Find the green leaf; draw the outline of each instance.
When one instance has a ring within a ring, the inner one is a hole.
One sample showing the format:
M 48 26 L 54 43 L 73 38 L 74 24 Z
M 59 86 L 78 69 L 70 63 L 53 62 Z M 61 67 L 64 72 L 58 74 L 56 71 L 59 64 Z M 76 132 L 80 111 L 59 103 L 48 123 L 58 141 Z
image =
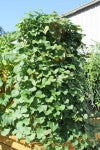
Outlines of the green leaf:
M 47 105 L 41 105 L 38 109 L 38 110 L 40 113 L 46 111 L 47 109 Z
M 88 115 L 86 114 L 85 113 L 83 117 L 85 118 L 83 119 L 88 119 Z
M 66 95 L 68 94 L 68 90 L 67 89 L 63 92 L 65 96 Z
M 35 133 L 32 133 L 32 135 L 26 136 L 26 142 L 29 143 L 35 139 L 36 135 Z
M 37 91 L 35 96 L 38 98 L 44 98 L 44 93 L 43 95 L 42 91 L 39 90 Z
M 65 109 L 65 105 L 61 105 L 60 108 L 60 110 L 64 110 Z
M 45 35 L 48 31 L 49 29 L 49 26 L 46 26 L 44 30 Z
M 39 138 L 40 140 L 43 136 L 44 138 L 44 129 L 40 128 L 37 128 L 36 131 L 38 140 Z
M 30 87 L 29 91 L 33 92 L 37 90 L 37 88 L 35 87 L 31 88 Z
M 29 135 L 31 134 L 31 127 L 24 127 L 24 134 L 28 136 Z
M 37 91 L 36 93 L 36 97 L 41 98 L 42 92 L 43 91 Z
M 25 106 L 21 108 L 21 113 L 26 113 L 27 112 L 27 108 Z
M 7 64 L 6 60 L 2 60 L 3 65 L 7 65 Z
M 73 143 L 73 147 L 74 146 L 78 145 L 78 141 L 77 140 Z
M 66 146 L 64 146 L 64 150 L 68 150 L 69 148 Z
M 17 139 L 21 139 L 22 137 L 22 133 L 17 131 L 16 137 Z
M 29 137 L 32 142 L 35 138 L 36 134 L 35 133 L 31 133 L 33 134 L 29 136 Z
M 30 76 L 33 72 L 33 70 L 29 68 L 27 71 Z
M 71 136 L 68 138 L 68 142 L 69 141 L 73 140 L 74 136 L 73 135 L 69 135 Z
M 65 109 L 65 105 L 61 105 L 61 106 L 58 105 L 56 106 L 57 110 L 64 110 Z
M 46 116 L 47 114 L 47 116 L 51 114 L 52 114 L 52 110 L 50 109 L 45 111 L 44 112 Z
M 58 124 L 53 123 L 55 122 L 50 122 L 49 120 L 48 125 L 50 127 L 53 132 L 58 128 Z
M 74 106 L 72 105 L 71 105 L 67 107 L 69 110 L 72 110 Z
M 9 134 L 10 130 L 11 129 L 7 129 L 5 128 L 1 133 L 1 135 L 5 136 Z
M 36 127 L 37 124 L 41 124 L 45 121 L 45 117 L 39 117 L 41 118 L 37 118 L 34 120 L 34 124 Z
M 26 142 L 29 144 L 31 141 L 30 136 L 26 136 Z
M 46 98 L 46 102 L 48 103 L 52 103 L 54 99 L 54 97 L 52 95 L 50 98 Z
M 11 92 L 12 97 L 17 97 L 19 95 L 19 91 L 16 89 Z
M 86 135 L 85 133 L 83 136 L 83 139 L 87 139 L 88 137 L 87 133 Z
M 65 102 L 65 104 L 68 104 L 69 103 L 69 99 L 66 99 Z

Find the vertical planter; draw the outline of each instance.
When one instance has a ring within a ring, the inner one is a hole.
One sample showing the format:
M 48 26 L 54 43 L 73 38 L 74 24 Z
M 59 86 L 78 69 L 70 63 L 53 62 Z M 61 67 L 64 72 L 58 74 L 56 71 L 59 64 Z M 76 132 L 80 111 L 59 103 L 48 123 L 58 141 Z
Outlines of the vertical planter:
M 2 136 L 0 136 L 0 150 L 31 150 L 29 146 L 28 148 L 27 144 L 26 146 L 24 142 L 17 142 L 15 137 L 13 136 L 6 137 Z
M 29 143 L 29 145 L 25 143 L 25 140 L 23 140 L 17 141 L 15 136 L 3 137 L 5 136 L 0 136 L 0 150 L 34 150 L 32 149 L 37 150 L 44 150 L 42 145 L 38 144 L 40 143 L 35 143 L 35 142 L 30 145 Z M 62 145 L 64 146 L 64 145 L 68 146 L 68 150 L 75 150 L 75 147 L 72 146 L 71 142 L 68 142 Z

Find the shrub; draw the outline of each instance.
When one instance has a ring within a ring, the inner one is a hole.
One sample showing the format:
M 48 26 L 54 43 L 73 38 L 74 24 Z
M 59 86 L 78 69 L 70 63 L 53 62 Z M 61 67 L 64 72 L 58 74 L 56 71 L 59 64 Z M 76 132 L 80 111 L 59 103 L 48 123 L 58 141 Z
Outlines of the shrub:
M 80 150 L 87 146 L 85 139 L 87 139 L 84 128 L 84 117 L 86 117 L 83 107 L 84 94 L 83 93 L 84 79 L 82 75 L 83 74 L 82 69 L 80 64 L 81 56 L 78 52 L 78 48 L 81 47 L 81 41 L 82 37 L 81 30 L 78 26 L 73 25 L 70 21 L 59 17 L 56 13 L 51 14 L 35 13 L 34 14 L 30 14 L 20 22 L 17 26 L 17 30 L 15 34 L 9 35 L 10 39 L 8 39 L 5 44 L 5 37 L 2 37 L 0 40 L 4 44 L 0 44 L 1 61 L 2 63 L 1 70 L 5 71 L 6 80 L 3 79 L 1 74 L 0 85 L 1 89 L 0 98 L 0 105 L 1 109 L 0 114 L 1 115 L 0 126 L 1 134 L 6 135 L 16 135 L 17 139 L 24 138 L 29 143 L 34 140 L 34 141 L 39 142 L 47 146 L 52 144 L 61 143 L 61 144 L 67 141 L 72 141 L 73 145 Z M 12 44 L 14 40 L 16 40 L 16 44 Z M 56 146 L 57 150 L 62 148 Z
M 100 145 L 99 144 L 99 140 L 95 138 L 97 137 L 95 136 L 98 132 L 99 134 L 99 127 L 96 121 L 94 122 L 96 123 L 92 123 L 92 118 L 96 120 L 97 117 L 100 117 L 100 44 L 98 43 L 95 44 L 90 47 L 89 46 L 88 52 L 84 57 L 86 61 L 85 62 L 83 66 L 85 74 L 86 79 L 85 84 L 86 82 L 85 92 L 85 96 L 84 107 L 88 115 L 89 120 L 88 118 L 86 121 L 86 126 L 85 124 L 86 131 L 89 137 L 91 137 L 92 141 L 93 142 L 88 145 L 89 149 L 99 149 Z
M 89 102 L 89 108 L 88 108 L 90 111 L 90 116 L 92 113 L 95 117 L 95 115 L 100 115 L 99 109 L 100 107 L 100 44 L 98 43 L 96 43 L 96 44 L 90 47 L 90 50 L 86 57 L 86 62 L 84 66 L 86 76 L 87 88 L 88 86 L 87 90 L 88 89 L 87 95 L 88 93 L 87 99 L 88 104 Z

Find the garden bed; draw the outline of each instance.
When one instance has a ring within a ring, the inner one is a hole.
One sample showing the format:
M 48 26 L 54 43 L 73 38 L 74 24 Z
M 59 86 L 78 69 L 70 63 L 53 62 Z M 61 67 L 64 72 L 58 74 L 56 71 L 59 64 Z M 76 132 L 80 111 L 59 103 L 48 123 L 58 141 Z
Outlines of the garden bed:
M 25 140 L 23 140 L 17 141 L 15 136 L 3 137 L 5 136 L 0 136 L 0 150 L 33 150 L 31 149 L 39 150 L 43 150 L 43 148 L 39 143 L 35 143 L 35 142 L 31 144 L 29 144 L 29 145 L 25 143 Z M 63 145 L 67 145 L 69 150 L 75 150 L 75 149 L 70 142 L 68 142 Z

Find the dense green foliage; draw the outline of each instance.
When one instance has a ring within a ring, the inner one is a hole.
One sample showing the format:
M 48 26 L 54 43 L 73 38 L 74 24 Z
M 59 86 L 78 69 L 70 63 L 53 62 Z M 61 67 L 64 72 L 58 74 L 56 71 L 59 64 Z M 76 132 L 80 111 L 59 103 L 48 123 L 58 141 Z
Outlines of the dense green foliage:
M 88 146 L 86 141 L 87 137 L 85 133 L 84 124 L 84 120 L 87 116 L 84 111 L 83 106 L 84 94 L 84 81 L 82 69 L 80 64 L 81 56 L 78 52 L 78 48 L 81 47 L 81 42 L 82 36 L 80 27 L 74 25 L 68 20 L 58 17 L 56 13 L 52 14 L 34 13 L 36 14 L 30 14 L 20 22 L 17 26 L 18 29 L 16 33 L 6 35 L 0 38 L 0 80 L 0 117 L 1 115 L 0 124 L 0 128 L 1 134 L 6 135 L 8 134 L 15 135 L 18 139 L 23 138 L 29 143 L 32 141 L 36 141 L 42 143 L 45 147 L 54 143 L 63 143 L 67 141 L 72 141 L 73 145 L 78 149 L 81 150 Z M 56 145 L 55 149 L 61 149 L 61 147 Z

